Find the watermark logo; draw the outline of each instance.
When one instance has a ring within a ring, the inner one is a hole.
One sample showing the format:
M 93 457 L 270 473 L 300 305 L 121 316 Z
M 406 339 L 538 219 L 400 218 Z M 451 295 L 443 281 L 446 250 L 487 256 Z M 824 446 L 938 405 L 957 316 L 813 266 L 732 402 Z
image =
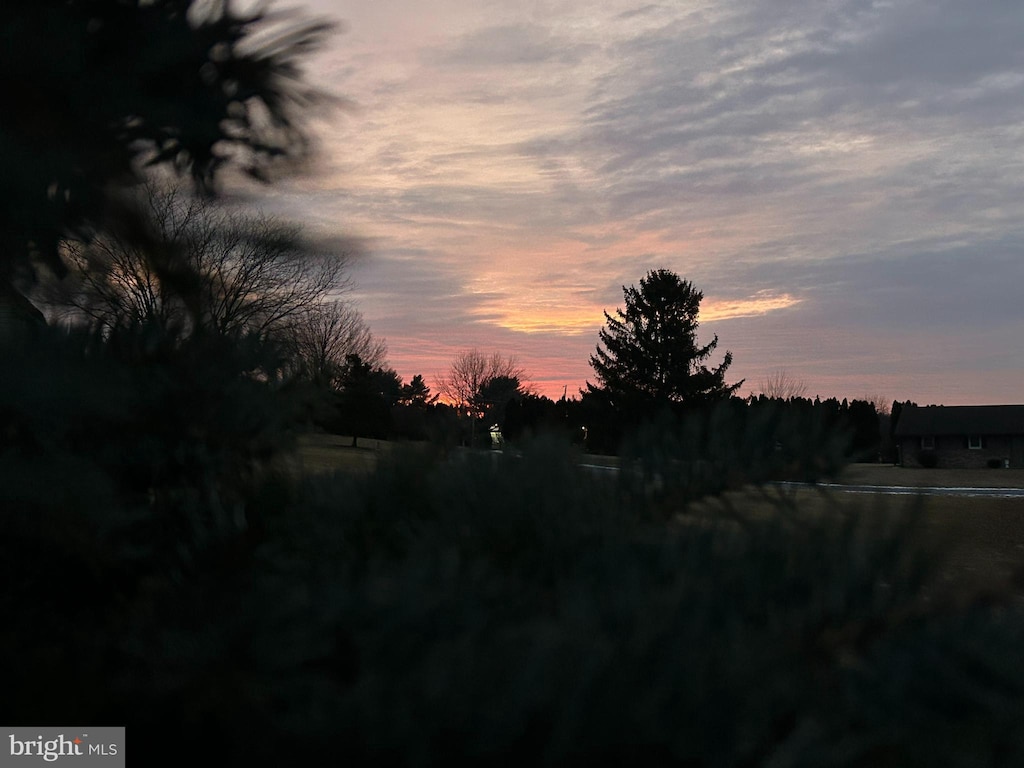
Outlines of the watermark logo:
M 0 730 L 5 735 L 0 745 L 0 768 L 11 766 L 69 765 L 84 768 L 98 767 L 109 768 L 123 768 L 125 764 L 125 727 L 65 728 L 51 728 L 9 727 Z

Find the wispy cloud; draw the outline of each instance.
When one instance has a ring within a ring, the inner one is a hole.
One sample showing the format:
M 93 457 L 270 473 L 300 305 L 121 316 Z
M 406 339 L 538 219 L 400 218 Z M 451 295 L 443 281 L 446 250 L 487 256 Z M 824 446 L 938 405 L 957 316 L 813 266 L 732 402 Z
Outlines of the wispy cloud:
M 769 290 L 764 289 L 745 299 L 723 300 L 716 300 L 702 303 L 700 319 L 710 321 L 762 316 L 774 311 L 789 308 L 799 304 L 800 300 L 787 293 L 775 294 Z
M 469 345 L 511 348 L 554 387 L 560 380 L 575 388 L 590 374 L 586 361 L 604 317 L 648 268 L 673 268 L 705 291 L 704 327 L 736 352 L 737 375 L 753 378 L 789 359 L 807 378 L 830 384 L 879 376 L 910 398 L 922 385 L 915 372 L 933 365 L 921 357 L 885 353 L 885 335 L 942 359 L 928 377 L 932 393 L 974 377 L 981 360 L 1024 359 L 1021 312 L 1014 289 L 1021 284 L 1024 207 L 1024 16 L 1012 2 L 840 0 L 786 2 L 705 0 L 686 4 L 564 0 L 525 7 L 494 2 L 417 4 L 393 0 L 348 9 L 348 32 L 318 62 L 317 75 L 360 106 L 324 130 L 325 154 L 319 178 L 280 194 L 277 203 L 327 230 L 335 227 L 372 245 L 356 273 L 366 316 L 388 338 L 394 364 L 408 375 L 423 371 L 428 349 L 442 369 L 452 350 Z M 976 390 L 978 400 L 1008 397 L 1006 384 Z M 330 0 L 311 0 L 312 10 L 334 11 Z

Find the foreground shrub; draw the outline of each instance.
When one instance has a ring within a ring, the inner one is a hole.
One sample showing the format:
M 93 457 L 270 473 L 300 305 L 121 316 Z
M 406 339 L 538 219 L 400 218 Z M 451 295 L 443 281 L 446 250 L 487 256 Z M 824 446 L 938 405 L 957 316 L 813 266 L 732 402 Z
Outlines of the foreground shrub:
M 423 455 L 400 458 L 370 478 L 320 478 L 292 490 L 286 513 L 274 516 L 242 582 L 215 568 L 159 595 L 131 621 L 131 675 L 123 675 L 115 701 L 133 701 L 130 722 L 147 731 L 173 720 L 220 747 L 223 757 L 331 758 L 363 764 L 434 765 L 457 759 L 504 764 L 805 765 L 975 765 L 1023 753 L 1024 678 L 1015 647 L 1024 637 L 1020 613 L 1004 605 L 946 605 L 924 553 L 906 544 L 919 534 L 915 518 L 837 505 L 822 514 L 803 514 L 776 496 L 770 511 L 695 513 L 665 524 L 639 520 L 614 482 L 587 476 L 558 450 L 541 448 L 518 459 L 447 462 Z
M 832 502 L 805 511 L 768 487 L 757 507 L 699 504 L 731 464 L 724 460 L 684 486 L 671 475 L 677 459 L 615 474 L 583 467 L 566 444 L 540 441 L 516 455 L 399 450 L 370 474 L 303 477 L 275 468 L 287 422 L 271 409 L 273 384 L 238 372 L 218 379 L 202 365 L 207 354 L 170 347 L 163 355 L 114 352 L 102 365 L 69 353 L 49 395 L 33 401 L 33 388 L 5 378 L 5 448 L 0 456 L 4 627 L 0 629 L 9 722 L 126 724 L 133 753 L 153 764 L 175 764 L 199 754 L 218 763 L 448 765 L 454 761 L 517 765 L 1010 765 L 1024 759 L 1024 673 L 1018 661 L 1024 628 L 1019 607 L 992 601 L 957 606 L 946 601 L 915 517 Z M 20 369 L 52 381 L 28 356 Z

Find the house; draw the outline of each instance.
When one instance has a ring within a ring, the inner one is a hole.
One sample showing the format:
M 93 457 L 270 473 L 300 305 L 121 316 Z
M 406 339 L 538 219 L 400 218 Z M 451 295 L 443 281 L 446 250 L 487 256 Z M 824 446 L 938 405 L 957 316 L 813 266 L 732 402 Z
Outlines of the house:
M 46 325 L 44 315 L 29 301 L 20 293 L 12 287 L 5 285 L 0 280 L 0 344 L 16 342 L 30 337 L 33 332 Z
M 894 432 L 899 461 L 902 466 L 915 467 L 926 466 L 972 468 L 997 467 L 1024 467 L 1024 405 L 934 406 L 919 406 L 905 405 L 900 411 Z

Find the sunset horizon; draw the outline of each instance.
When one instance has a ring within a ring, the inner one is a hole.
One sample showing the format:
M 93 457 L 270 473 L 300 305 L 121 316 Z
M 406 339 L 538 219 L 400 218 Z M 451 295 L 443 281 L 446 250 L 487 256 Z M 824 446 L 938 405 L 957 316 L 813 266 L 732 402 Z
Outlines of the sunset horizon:
M 320 154 L 312 172 L 261 194 L 267 209 L 298 221 L 312 234 L 352 249 L 353 298 L 373 331 L 388 344 L 388 364 L 407 381 L 419 373 L 432 388 L 457 352 L 472 348 L 516 356 L 539 395 L 570 398 L 594 378 L 588 362 L 605 316 L 622 306 L 622 286 L 635 285 L 649 269 L 670 268 L 703 291 L 700 336 L 733 353 L 732 381 L 745 380 L 741 393 L 756 394 L 766 377 L 783 370 L 812 396 L 957 405 L 1024 402 L 1024 310 L 1017 296 L 1024 277 L 1021 119 L 1024 65 L 1017 41 L 1024 32 L 1024 15 L 994 5 L 967 9 L 948 3 L 797 5 L 783 10 L 710 0 L 681 9 L 670 5 L 539 3 L 523 9 L 492 3 L 355 6 L 312 0 L 296 7 L 313 16 L 338 20 L 343 30 L 305 66 L 309 81 L 342 98 L 346 105 L 317 123 Z

